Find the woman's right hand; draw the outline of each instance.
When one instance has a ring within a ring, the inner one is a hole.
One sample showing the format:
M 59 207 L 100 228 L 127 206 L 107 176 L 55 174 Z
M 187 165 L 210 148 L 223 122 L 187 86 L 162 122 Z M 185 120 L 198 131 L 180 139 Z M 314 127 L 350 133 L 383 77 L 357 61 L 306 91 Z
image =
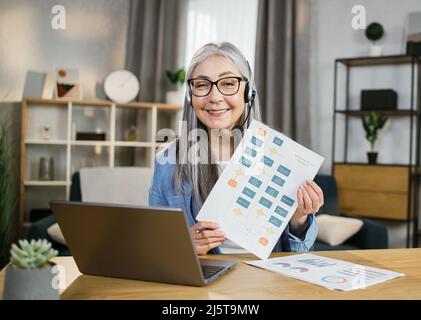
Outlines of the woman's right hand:
M 191 229 L 192 236 L 196 250 L 199 255 L 205 255 L 209 251 L 214 248 L 222 244 L 225 239 L 224 233 L 219 229 L 219 225 L 217 223 L 209 221 L 200 221 L 194 225 Z

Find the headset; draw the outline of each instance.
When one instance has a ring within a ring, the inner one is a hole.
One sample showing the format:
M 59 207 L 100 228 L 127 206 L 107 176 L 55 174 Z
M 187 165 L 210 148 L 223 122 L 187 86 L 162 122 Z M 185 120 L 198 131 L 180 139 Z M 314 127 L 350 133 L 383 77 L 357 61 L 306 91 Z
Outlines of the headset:
M 248 79 L 246 80 L 246 84 L 244 92 L 244 100 L 247 110 L 247 114 L 242 123 L 237 125 L 231 130 L 238 129 L 243 133 L 245 123 L 249 120 L 249 116 L 251 112 L 251 108 L 254 106 L 254 102 L 256 94 L 256 92 L 253 88 L 253 84 L 251 83 L 251 79 L 253 79 L 252 72 L 249 64 L 247 60 L 247 64 L 250 76 L 250 80 Z M 187 102 L 191 107 L 192 103 L 191 90 L 189 86 L 187 86 L 186 99 Z
M 238 129 L 243 133 L 245 123 L 249 120 L 250 112 L 251 114 L 251 109 L 254 105 L 255 95 L 256 97 L 256 92 L 253 88 L 253 84 L 249 85 L 251 80 L 247 80 L 244 93 L 244 100 L 247 107 L 247 114 L 242 123 L 237 125 L 231 130 Z M 250 76 L 250 78 L 252 78 L 252 74 L 249 66 Z

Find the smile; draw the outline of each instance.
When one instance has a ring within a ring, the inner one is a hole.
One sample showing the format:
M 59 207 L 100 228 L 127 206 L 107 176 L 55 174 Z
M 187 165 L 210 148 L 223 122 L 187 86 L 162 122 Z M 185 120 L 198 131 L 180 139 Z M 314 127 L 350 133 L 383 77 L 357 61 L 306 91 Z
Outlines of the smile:
M 221 116 L 225 114 L 226 112 L 230 110 L 231 109 L 222 109 L 220 110 L 206 110 L 210 115 L 215 116 Z

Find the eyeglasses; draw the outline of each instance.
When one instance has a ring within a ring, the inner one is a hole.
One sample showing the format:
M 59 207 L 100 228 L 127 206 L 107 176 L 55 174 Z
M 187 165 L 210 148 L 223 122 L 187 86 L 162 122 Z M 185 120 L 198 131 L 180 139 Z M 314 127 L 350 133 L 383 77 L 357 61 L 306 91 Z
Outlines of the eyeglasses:
M 246 79 L 239 77 L 226 77 L 220 79 L 216 81 L 211 81 L 206 79 L 200 78 L 195 78 L 187 80 L 189 87 L 190 91 L 194 96 L 201 97 L 207 96 L 211 91 L 215 84 L 220 93 L 227 96 L 233 95 L 237 93 L 239 89 L 241 81 L 246 81 Z

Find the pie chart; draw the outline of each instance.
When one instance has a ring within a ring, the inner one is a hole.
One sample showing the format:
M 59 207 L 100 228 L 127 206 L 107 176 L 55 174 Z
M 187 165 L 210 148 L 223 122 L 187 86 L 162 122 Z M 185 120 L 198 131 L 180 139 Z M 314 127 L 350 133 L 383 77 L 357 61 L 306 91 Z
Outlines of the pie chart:
M 286 267 L 285 268 L 292 266 L 288 263 L 274 262 L 273 261 L 272 265 L 278 265 L 282 267 Z
M 309 269 L 301 267 L 292 267 L 289 269 L 294 269 L 299 271 L 300 272 L 305 272 L 309 271 Z
M 343 277 L 335 276 L 325 276 L 320 279 L 323 281 L 329 283 L 333 283 L 337 284 L 339 283 L 343 283 L 347 282 L 347 279 Z

